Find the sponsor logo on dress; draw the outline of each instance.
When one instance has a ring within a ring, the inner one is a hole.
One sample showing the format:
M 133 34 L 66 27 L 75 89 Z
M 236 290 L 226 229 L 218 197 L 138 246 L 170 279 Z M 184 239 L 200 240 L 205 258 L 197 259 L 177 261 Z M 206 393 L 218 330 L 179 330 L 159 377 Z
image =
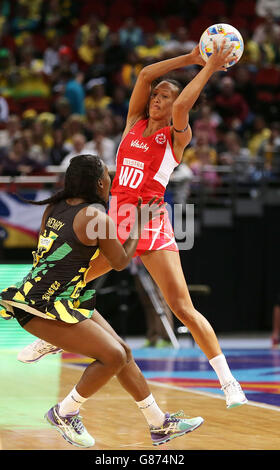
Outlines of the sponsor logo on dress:
M 127 158 L 124 158 L 123 163 L 124 165 L 129 166 L 136 167 L 134 168 L 144 169 L 144 163 L 142 162 Z
M 157 134 L 155 138 L 155 141 L 159 144 L 164 144 L 166 141 L 166 135 L 162 133 L 158 134 Z
M 134 147 L 144 150 L 144 152 L 148 151 L 149 147 L 146 143 L 141 142 L 140 143 L 138 139 L 134 140 L 132 140 L 131 143 L 131 147 Z

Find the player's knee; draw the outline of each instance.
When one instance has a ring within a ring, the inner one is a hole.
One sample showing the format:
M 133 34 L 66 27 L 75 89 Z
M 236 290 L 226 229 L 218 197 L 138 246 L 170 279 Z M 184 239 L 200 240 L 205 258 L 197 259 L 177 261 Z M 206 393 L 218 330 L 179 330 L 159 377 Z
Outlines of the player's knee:
M 125 351 L 126 355 L 126 363 L 130 362 L 133 358 L 132 352 L 131 349 L 127 343 L 123 341 L 121 341 L 121 344 Z
M 173 301 L 171 309 L 178 319 L 184 324 L 189 327 L 196 323 L 198 319 L 198 313 L 197 311 L 192 304 L 190 306 L 188 303 L 185 299 L 178 299 L 178 298 Z
M 124 348 L 121 344 L 118 344 L 118 345 L 114 347 L 110 354 L 110 367 L 114 370 L 114 374 L 118 372 L 124 367 L 127 362 L 127 354 Z

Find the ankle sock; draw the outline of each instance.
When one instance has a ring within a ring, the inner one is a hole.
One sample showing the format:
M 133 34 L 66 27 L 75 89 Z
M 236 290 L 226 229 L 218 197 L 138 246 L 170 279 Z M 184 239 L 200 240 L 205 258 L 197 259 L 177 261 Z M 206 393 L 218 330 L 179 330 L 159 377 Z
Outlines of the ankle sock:
M 137 402 L 136 403 L 140 410 L 141 410 L 149 425 L 156 426 L 161 426 L 163 423 L 165 418 L 165 414 L 161 411 L 156 402 L 152 394 L 151 393 L 148 397 L 141 401 Z
M 69 414 L 74 414 L 79 410 L 81 406 L 87 399 L 87 398 L 82 397 L 77 391 L 75 387 L 74 387 L 72 391 L 59 403 L 59 413 L 61 416 L 65 416 Z
M 216 373 L 220 382 L 221 386 L 222 386 L 229 382 L 230 381 L 235 380 L 230 370 L 225 357 L 223 353 L 209 360 L 210 365 L 212 366 Z

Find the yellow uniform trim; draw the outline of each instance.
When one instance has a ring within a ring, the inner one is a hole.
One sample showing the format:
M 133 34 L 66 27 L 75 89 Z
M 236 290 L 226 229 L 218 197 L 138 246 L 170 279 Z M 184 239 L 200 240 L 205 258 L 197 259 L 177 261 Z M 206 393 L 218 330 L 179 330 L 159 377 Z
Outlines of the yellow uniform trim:
M 67 323 L 77 323 L 78 321 L 77 319 L 70 315 L 67 311 L 67 310 L 61 302 L 62 301 L 56 301 L 55 303 L 54 301 L 54 306 L 58 313 L 61 320 L 66 322 Z
M 25 302 L 25 297 L 18 291 L 13 298 L 14 301 L 23 302 Z
M 33 284 L 28 281 L 24 284 L 23 290 L 25 295 L 27 295 L 30 290 L 33 286 Z

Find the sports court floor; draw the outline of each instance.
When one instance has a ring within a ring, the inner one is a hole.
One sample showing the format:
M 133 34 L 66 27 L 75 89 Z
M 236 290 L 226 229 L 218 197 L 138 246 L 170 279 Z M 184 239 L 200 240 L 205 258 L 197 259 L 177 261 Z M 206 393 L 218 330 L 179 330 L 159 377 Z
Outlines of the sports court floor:
M 85 426 L 95 436 L 96 444 L 93 450 L 148 450 L 280 450 L 280 350 L 271 350 L 269 337 L 232 337 L 220 338 L 221 345 L 233 372 L 242 385 L 249 400 L 248 405 L 230 410 L 226 409 L 225 402 L 214 372 L 203 354 L 187 336 L 180 340 L 180 350 L 171 349 L 141 348 L 144 338 L 127 338 L 128 342 L 133 349 L 134 357 L 149 383 L 151 390 L 162 410 L 172 412 L 183 409 L 188 416 L 202 416 L 205 420 L 203 425 L 194 432 L 173 440 L 169 443 L 156 448 L 152 447 L 146 423 L 135 404 L 114 378 L 92 398 L 88 400 L 82 409 Z M 4 450 L 81 450 L 70 445 L 44 421 L 44 413 L 54 404 L 64 397 L 78 380 L 85 366 L 91 361 L 87 358 L 65 352 L 61 355 L 49 356 L 35 364 L 23 364 L 17 361 L 17 352 L 35 338 L 18 327 L 16 321 L 12 320 L 4 323 L 10 324 L 10 335 L 7 326 L 0 340 L 1 360 L 1 377 L 0 398 L 1 402 L 0 425 L 0 448 Z

